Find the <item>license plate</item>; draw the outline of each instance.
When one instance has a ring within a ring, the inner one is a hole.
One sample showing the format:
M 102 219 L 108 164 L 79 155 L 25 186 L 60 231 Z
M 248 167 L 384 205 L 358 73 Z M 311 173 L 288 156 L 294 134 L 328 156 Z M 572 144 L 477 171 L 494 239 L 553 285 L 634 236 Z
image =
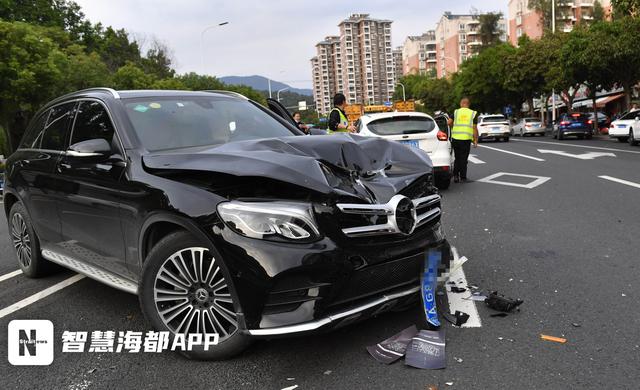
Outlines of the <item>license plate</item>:
M 499 127 L 493 127 L 492 130 L 494 132 L 501 132 L 501 128 Z
M 402 140 L 404 141 L 399 141 L 404 144 L 412 147 L 419 148 L 419 142 L 416 140 Z

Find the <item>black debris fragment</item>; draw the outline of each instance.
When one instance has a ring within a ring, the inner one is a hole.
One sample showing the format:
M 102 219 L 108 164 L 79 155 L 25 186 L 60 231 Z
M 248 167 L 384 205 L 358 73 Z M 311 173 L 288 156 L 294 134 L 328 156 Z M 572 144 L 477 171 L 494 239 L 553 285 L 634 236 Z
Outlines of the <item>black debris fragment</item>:
M 451 286 L 450 289 L 451 292 L 456 293 L 462 293 L 466 291 L 468 289 L 455 286 Z
M 506 313 L 503 312 L 499 313 L 491 314 L 490 317 L 506 317 L 509 315 Z
M 466 313 L 458 311 L 456 311 L 453 315 L 449 313 L 442 313 L 443 316 L 447 321 L 456 326 L 459 327 L 466 323 L 470 316 Z
M 515 309 L 519 307 L 524 301 L 520 299 L 516 299 L 508 298 L 503 295 L 498 293 L 497 291 L 493 291 L 485 301 L 488 307 L 495 310 L 503 312 L 510 312 Z

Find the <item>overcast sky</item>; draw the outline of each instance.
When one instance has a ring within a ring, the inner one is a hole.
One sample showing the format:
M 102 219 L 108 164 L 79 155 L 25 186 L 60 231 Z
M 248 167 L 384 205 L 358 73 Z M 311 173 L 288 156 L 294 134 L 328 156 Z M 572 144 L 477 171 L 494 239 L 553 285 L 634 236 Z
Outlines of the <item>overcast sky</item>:
M 92 22 L 126 29 L 136 37 L 149 41 L 155 38 L 166 44 L 172 51 L 175 67 L 179 73 L 194 71 L 219 76 L 237 75 L 241 76 L 258 74 L 302 88 L 311 88 L 310 58 L 315 55 L 315 44 L 326 36 L 338 34 L 338 23 L 352 13 L 369 13 L 371 17 L 392 20 L 392 37 L 394 47 L 401 45 L 407 35 L 416 35 L 433 28 L 445 10 L 455 13 L 467 13 L 474 7 L 481 11 L 498 11 L 507 12 L 507 0 L 460 0 L 451 2 L 439 0 L 369 0 L 365 1 L 311 0 L 286 1 L 282 0 L 226 0 L 75 0 Z M 228 25 L 209 30 L 204 36 L 204 50 L 201 50 L 201 32 L 208 26 L 228 21 Z M 205 66 L 201 65 L 203 52 Z

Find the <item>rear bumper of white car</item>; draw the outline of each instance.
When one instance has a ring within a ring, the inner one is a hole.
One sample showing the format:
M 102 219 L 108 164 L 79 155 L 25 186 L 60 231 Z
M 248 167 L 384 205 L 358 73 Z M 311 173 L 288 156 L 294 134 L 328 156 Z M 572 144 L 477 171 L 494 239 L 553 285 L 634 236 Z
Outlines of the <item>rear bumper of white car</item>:
M 614 138 L 628 136 L 629 134 L 629 127 L 627 126 L 623 127 L 619 127 L 615 126 L 617 127 L 610 127 L 608 132 L 609 136 L 609 137 Z

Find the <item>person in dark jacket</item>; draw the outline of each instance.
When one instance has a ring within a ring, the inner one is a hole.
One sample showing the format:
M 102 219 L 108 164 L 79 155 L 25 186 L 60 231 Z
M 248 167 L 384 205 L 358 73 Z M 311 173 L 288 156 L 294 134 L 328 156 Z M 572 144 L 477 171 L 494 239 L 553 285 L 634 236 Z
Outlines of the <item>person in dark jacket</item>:
M 356 128 L 352 125 L 350 125 L 345 112 L 346 102 L 346 97 L 341 93 L 337 93 L 334 97 L 333 101 L 334 107 L 329 114 L 328 125 L 327 133 L 344 132 L 355 132 Z
M 309 133 L 309 127 L 301 121 L 301 116 L 300 112 L 297 111 L 293 113 L 293 118 L 297 127 L 302 131 L 307 134 Z

